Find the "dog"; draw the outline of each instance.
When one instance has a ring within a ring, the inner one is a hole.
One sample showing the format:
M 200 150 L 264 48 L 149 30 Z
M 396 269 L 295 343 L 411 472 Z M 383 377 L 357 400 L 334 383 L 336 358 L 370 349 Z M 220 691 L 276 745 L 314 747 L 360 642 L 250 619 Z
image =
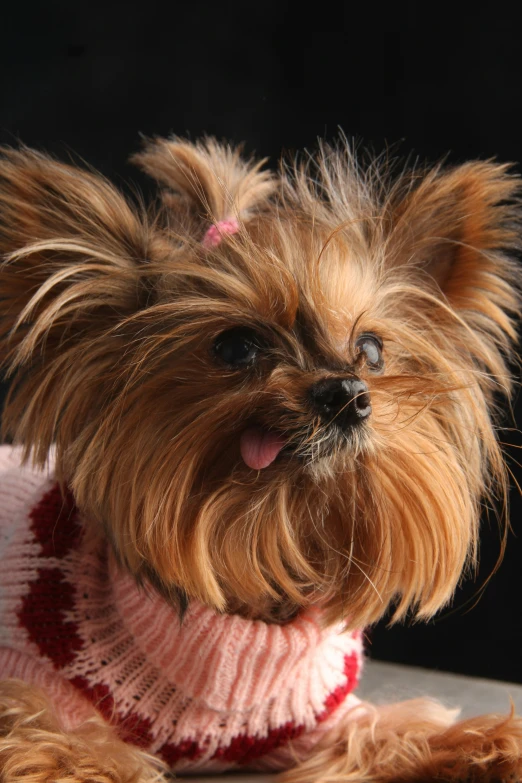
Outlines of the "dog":
M 8 444 L 1 449 L 0 708 L 0 778 L 7 782 L 112 783 L 161 780 L 176 771 L 273 770 L 289 782 L 512 781 L 522 774 L 522 721 L 513 714 L 458 721 L 456 713 L 427 698 L 377 707 L 357 699 L 364 631 L 392 606 L 394 619 L 429 618 L 449 602 L 462 575 L 476 566 L 480 507 L 485 498 L 501 507 L 508 482 L 497 434 L 499 400 L 510 396 L 521 275 L 515 259 L 520 240 L 520 182 L 507 166 L 489 162 L 400 169 L 380 157 L 362 164 L 343 141 L 271 172 L 239 151 L 209 138 L 195 144 L 175 138 L 149 140 L 133 160 L 160 185 L 156 204 L 132 203 L 99 174 L 25 148 L 3 150 L 0 165 L 0 351 L 10 387 L 3 418 Z

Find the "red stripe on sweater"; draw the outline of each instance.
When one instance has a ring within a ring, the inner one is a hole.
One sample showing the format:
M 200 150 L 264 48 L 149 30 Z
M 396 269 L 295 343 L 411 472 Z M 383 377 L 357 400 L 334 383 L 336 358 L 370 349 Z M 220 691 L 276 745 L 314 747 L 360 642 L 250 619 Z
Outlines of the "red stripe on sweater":
M 29 515 L 31 522 L 31 530 L 35 539 L 41 545 L 41 553 L 43 557 L 55 557 L 61 559 L 77 545 L 81 537 L 81 527 L 78 521 L 78 512 L 71 494 L 68 490 L 63 494 L 58 483 L 46 493 Z
M 37 645 L 41 655 L 46 657 L 52 662 L 55 669 L 61 669 L 75 659 L 76 653 L 83 645 L 75 622 L 65 620 L 65 613 L 74 607 L 74 591 L 59 568 L 38 568 L 38 578 L 30 583 L 28 594 L 24 596 L 17 614 L 19 624 L 26 630 L 30 640 Z
M 359 669 L 357 655 L 353 653 L 350 655 L 346 655 L 344 659 L 344 673 L 347 679 L 345 683 L 337 687 L 325 700 L 323 712 L 317 717 L 318 723 L 326 720 L 345 699 L 349 693 L 355 689 L 358 683 L 358 671 Z
M 166 743 L 159 749 L 158 754 L 169 766 L 173 767 L 178 761 L 186 759 L 193 760 L 200 758 L 203 753 L 203 749 L 194 741 L 189 739 L 176 744 L 170 743 Z
M 148 720 L 132 713 L 125 716 L 116 710 L 113 696 L 106 684 L 98 684 L 90 685 L 87 679 L 81 676 L 76 676 L 69 680 L 94 706 L 110 724 L 116 727 L 121 738 L 125 741 L 146 748 L 150 746 L 154 738 L 151 732 L 151 726 Z
M 19 624 L 26 629 L 30 640 L 35 643 L 41 654 L 51 660 L 55 669 L 60 669 L 73 661 L 82 644 L 76 624 L 66 620 L 65 613 L 74 607 L 74 590 L 59 567 L 38 567 L 38 577 L 29 583 L 29 593 L 24 596 L 17 614 Z M 42 558 L 54 557 L 61 560 L 81 539 L 81 528 L 78 522 L 78 513 L 70 494 L 63 495 L 58 484 L 45 494 L 29 515 L 31 522 L 30 529 L 34 537 L 34 541 L 40 545 Z
M 282 726 L 270 730 L 266 737 L 253 737 L 246 735 L 237 735 L 228 746 L 218 748 L 212 758 L 221 761 L 232 762 L 243 765 L 275 750 L 290 741 L 300 736 L 305 730 L 305 726 L 301 725 L 297 726 L 291 721 Z

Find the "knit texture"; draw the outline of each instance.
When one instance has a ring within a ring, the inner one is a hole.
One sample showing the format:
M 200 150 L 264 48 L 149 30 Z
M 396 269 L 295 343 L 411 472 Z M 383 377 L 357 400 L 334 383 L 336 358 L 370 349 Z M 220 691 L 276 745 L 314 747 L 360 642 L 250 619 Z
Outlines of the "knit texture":
M 340 627 L 321 628 L 319 611 L 312 609 L 283 627 L 219 614 L 193 601 L 183 621 L 154 591 L 138 588 L 132 578 L 118 568 L 106 542 L 93 539 L 69 495 L 64 498 L 50 471 L 46 474 L 20 467 L 16 449 L 0 447 L 0 676 L 17 677 L 47 690 L 66 728 L 76 726 L 91 714 L 94 705 L 116 728 L 124 739 L 161 756 L 173 769 L 217 771 L 240 766 L 255 769 L 282 769 L 292 764 L 296 754 L 307 755 L 322 735 L 350 710 L 359 711 L 359 700 L 351 693 L 359 676 L 362 657 L 361 633 L 344 633 Z

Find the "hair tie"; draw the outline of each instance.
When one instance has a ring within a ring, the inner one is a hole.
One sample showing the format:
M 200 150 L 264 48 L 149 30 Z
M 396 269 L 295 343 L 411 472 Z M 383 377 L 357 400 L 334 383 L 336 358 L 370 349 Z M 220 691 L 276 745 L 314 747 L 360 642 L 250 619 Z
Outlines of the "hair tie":
M 224 235 L 231 235 L 237 233 L 239 229 L 239 225 L 236 219 L 221 220 L 215 224 L 211 225 L 204 235 L 202 242 L 203 247 L 210 249 L 218 246 L 221 242 Z

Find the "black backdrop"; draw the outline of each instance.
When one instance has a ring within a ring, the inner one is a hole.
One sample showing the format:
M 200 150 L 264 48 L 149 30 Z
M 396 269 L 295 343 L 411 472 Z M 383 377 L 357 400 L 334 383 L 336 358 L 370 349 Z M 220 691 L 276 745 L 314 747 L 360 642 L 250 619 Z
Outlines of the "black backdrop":
M 217 135 L 236 142 L 244 141 L 246 150 L 276 160 L 282 152 L 315 147 L 317 136 L 333 138 L 339 128 L 379 151 L 389 144 L 433 162 L 448 154 L 452 163 L 475 157 L 522 162 L 520 20 L 515 3 L 441 5 L 415 3 L 371 4 L 339 3 L 291 4 L 282 0 L 265 0 L 260 4 L 165 2 L 114 2 L 57 0 L 46 3 L 8 1 L 0 19 L 0 141 L 11 144 L 20 141 L 65 157 L 75 152 L 120 184 L 128 181 L 149 187 L 125 160 L 139 145 L 139 134 Z M 522 506 L 518 492 L 511 492 L 512 533 L 504 562 L 473 609 L 473 596 L 494 565 L 500 547 L 495 523 L 483 526 L 482 564 L 478 582 L 464 584 L 453 605 L 428 626 L 386 628 L 383 622 L 368 634 L 371 656 L 522 682 L 522 590 L 520 524 Z M 504 432 L 502 440 L 521 446 L 519 434 Z M 521 479 L 522 471 L 511 461 L 516 478 Z M 509 449 L 513 461 L 517 458 L 516 448 Z M 474 10 L 466 16 L 464 5 Z

